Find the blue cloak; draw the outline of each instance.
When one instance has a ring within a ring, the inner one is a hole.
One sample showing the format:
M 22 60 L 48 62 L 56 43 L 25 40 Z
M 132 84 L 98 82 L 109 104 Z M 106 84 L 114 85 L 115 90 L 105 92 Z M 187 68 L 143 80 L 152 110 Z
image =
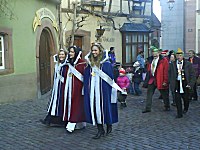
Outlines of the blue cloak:
M 100 107 L 102 112 L 101 113 L 102 117 L 101 115 L 102 124 L 112 124 L 118 122 L 118 116 L 117 103 L 111 103 L 111 97 L 112 87 L 105 81 L 100 78 L 100 102 Z M 85 68 L 84 79 L 84 104 L 85 108 L 86 122 L 89 123 L 93 124 L 91 112 L 90 102 L 91 78 L 92 69 L 90 65 L 89 65 Z M 112 79 L 113 79 L 113 69 L 111 64 L 109 61 L 105 61 L 107 62 L 102 63 L 100 67 L 101 70 L 105 73 Z M 95 111 L 94 113 L 95 117 L 96 117 Z

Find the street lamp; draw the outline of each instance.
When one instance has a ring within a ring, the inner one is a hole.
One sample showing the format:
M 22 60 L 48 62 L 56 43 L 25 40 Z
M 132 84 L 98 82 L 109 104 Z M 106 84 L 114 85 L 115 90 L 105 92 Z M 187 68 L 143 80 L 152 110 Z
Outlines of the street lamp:
M 174 6 L 175 0 L 168 0 L 168 7 L 170 11 L 172 10 Z
M 96 29 L 96 35 L 95 35 L 97 39 L 98 41 L 100 37 L 104 34 L 105 30 L 106 29 L 101 28 L 103 27 L 101 25 L 99 29 Z

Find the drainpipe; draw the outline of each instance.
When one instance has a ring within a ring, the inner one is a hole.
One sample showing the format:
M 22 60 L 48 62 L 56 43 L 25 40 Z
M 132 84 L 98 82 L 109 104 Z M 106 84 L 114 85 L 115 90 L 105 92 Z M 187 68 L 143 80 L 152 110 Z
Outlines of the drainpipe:
M 59 49 L 62 49 L 63 47 L 63 36 L 62 23 L 61 9 L 61 4 L 62 0 L 60 0 L 60 2 L 57 6 L 58 14 L 59 28 Z
M 185 23 L 186 25 L 185 18 L 186 12 L 185 14 L 186 10 L 185 3 L 187 2 L 183 1 L 183 50 L 185 54 L 186 52 L 185 48 L 186 46 L 185 38 L 186 34 L 185 32 L 186 32 L 185 26 L 186 27 Z

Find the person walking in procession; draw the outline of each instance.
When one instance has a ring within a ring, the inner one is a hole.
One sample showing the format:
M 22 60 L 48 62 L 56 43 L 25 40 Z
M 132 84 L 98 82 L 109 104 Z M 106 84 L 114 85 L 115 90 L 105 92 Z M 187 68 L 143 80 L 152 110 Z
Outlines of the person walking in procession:
M 172 83 L 171 85 L 171 79 L 172 81 L 173 82 L 173 79 L 169 78 L 172 76 L 169 75 L 168 77 L 170 90 L 171 92 L 172 97 L 172 101 L 171 105 L 174 106 L 176 106 L 175 97 L 175 93 L 173 89 L 175 88 L 173 86 L 175 85 Z M 174 53 L 172 53 L 171 55 L 170 53 L 170 57 L 169 61 L 170 59 L 169 64 L 170 64 L 174 62 L 175 60 L 176 62 L 176 57 Z
M 64 100 L 64 104 L 63 121 L 67 122 L 66 129 L 70 133 L 74 131 L 75 128 L 78 129 L 84 128 L 86 126 L 85 119 L 84 105 L 83 88 L 83 78 L 84 70 L 86 66 L 86 62 L 82 59 L 81 58 L 82 51 L 80 47 L 72 46 L 68 48 L 68 59 L 66 73 L 67 71 L 67 76 L 65 84 Z
M 63 122 L 64 99 L 64 92 L 65 84 L 67 73 L 67 66 L 65 61 L 66 59 L 67 52 L 61 49 L 56 56 L 54 57 L 58 59 L 55 65 L 54 74 L 54 80 L 53 87 L 49 104 L 47 112 L 48 112 L 47 116 L 43 119 L 40 120 L 41 122 L 42 123 L 49 126 L 50 125 L 59 125 L 64 126 L 65 124 L 64 120 Z
M 192 67 L 194 68 L 195 73 L 195 77 L 197 80 L 199 76 L 200 78 L 200 58 L 195 55 L 195 51 L 193 50 L 189 50 L 188 52 L 189 56 L 188 61 L 192 63 Z M 198 100 L 197 87 L 196 81 L 193 88 L 193 93 L 190 93 L 189 100 L 197 101 Z
M 168 76 L 168 70 L 169 64 L 167 59 L 163 57 L 159 54 L 158 49 L 154 48 L 156 49 L 152 49 L 153 59 L 149 59 L 149 62 L 147 64 L 147 74 L 144 83 L 147 87 L 147 92 L 146 105 L 144 111 L 142 111 L 142 113 L 146 113 L 151 112 L 152 102 L 152 98 L 156 88 L 159 90 L 163 98 L 164 102 L 164 111 L 168 111 L 170 110 L 169 99 L 169 95 Z
M 111 133 L 112 129 L 112 124 L 118 122 L 118 117 L 117 104 L 116 100 L 113 104 L 111 101 L 112 87 L 114 81 L 113 78 L 113 68 L 109 60 L 109 58 L 107 52 L 105 57 L 104 52 L 102 45 L 99 43 L 94 43 L 91 47 L 91 52 L 87 55 L 86 56 L 87 64 L 88 64 L 85 70 L 84 79 L 84 100 L 85 106 L 86 122 L 95 125 L 97 125 L 98 130 L 97 134 L 92 138 L 97 139 L 98 139 L 102 136 L 104 136 L 105 132 L 103 125 L 106 124 L 107 126 L 107 135 Z
M 174 88 L 175 89 L 171 89 L 175 92 L 175 98 L 177 109 L 177 114 L 176 118 L 182 118 L 183 116 L 184 113 L 185 115 L 188 111 L 189 105 L 189 100 L 188 98 L 191 91 L 192 91 L 196 80 L 195 76 L 195 72 L 193 68 L 191 63 L 184 59 L 184 55 L 183 51 L 179 48 L 176 54 L 176 56 L 177 60 L 172 63 L 171 62 L 169 68 L 169 72 L 170 84 L 172 84 Z M 182 108 L 182 98 L 183 100 L 184 108 Z

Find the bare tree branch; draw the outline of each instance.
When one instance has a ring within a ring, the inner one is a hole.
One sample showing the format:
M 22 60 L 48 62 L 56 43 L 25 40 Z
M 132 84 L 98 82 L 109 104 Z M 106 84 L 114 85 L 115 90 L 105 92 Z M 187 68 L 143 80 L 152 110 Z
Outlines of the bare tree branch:
M 0 17 L 8 17 L 10 20 L 15 19 L 17 18 L 13 11 L 13 8 L 8 1 L 10 0 L 0 0 Z

